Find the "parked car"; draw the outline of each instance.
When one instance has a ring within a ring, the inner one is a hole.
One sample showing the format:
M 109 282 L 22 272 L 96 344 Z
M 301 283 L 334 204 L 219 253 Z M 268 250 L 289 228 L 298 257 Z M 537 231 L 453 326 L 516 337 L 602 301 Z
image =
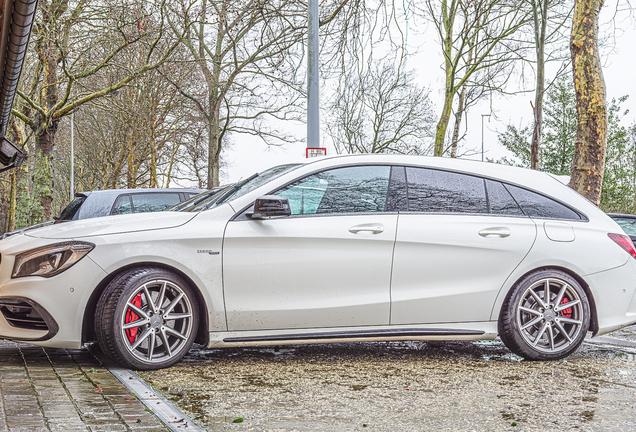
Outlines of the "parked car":
M 118 189 L 100 190 L 76 193 L 73 201 L 67 205 L 55 219 L 6 233 L 0 237 L 3 238 L 29 230 L 46 226 L 51 224 L 111 215 L 163 211 L 206 191 L 200 189 L 152 188 L 143 189 Z
M 0 240 L 0 337 L 54 347 L 75 348 L 95 340 L 108 355 L 123 366 L 138 369 L 155 369 L 175 364 L 195 342 L 214 347 L 333 342 L 425 339 L 490 340 L 499 335 L 511 351 L 529 360 L 551 360 L 565 358 L 579 347 L 588 331 L 600 335 L 636 322 L 636 249 L 617 224 L 594 205 L 547 173 L 475 161 L 392 155 L 362 155 L 324 158 L 306 163 L 274 167 L 176 211 L 124 215 L 52 225 Z
M 636 215 L 610 213 L 608 216 L 612 218 L 623 230 L 631 239 L 636 245 Z

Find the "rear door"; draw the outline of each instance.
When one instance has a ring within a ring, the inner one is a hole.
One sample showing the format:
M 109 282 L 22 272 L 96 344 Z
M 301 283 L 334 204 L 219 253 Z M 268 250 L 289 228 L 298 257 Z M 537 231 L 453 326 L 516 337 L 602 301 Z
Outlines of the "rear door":
M 536 237 L 536 224 L 524 214 L 501 183 L 462 173 L 433 169 L 407 167 L 401 171 L 395 169 L 396 182 L 401 182 L 407 191 L 402 200 L 398 226 L 391 289 L 392 301 L 391 324 L 464 322 L 489 320 L 495 299 L 505 280 L 528 253 Z

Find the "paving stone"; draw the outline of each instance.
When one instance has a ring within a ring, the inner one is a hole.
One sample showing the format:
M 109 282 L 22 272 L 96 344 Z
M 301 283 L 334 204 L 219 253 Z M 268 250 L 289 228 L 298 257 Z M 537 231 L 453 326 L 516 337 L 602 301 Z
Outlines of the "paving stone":
M 138 400 L 87 350 L 68 350 L 44 348 L 0 340 L 0 432 L 42 432 L 105 431 L 166 431 L 167 429 L 154 414 L 145 411 L 145 406 Z

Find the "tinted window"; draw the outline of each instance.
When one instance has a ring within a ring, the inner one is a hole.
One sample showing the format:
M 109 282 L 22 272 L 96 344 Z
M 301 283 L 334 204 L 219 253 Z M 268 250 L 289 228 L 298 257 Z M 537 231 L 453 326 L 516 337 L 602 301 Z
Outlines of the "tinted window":
M 525 189 L 510 185 L 505 185 L 506 189 L 510 192 L 525 214 L 530 217 L 554 219 L 577 220 L 581 219 L 579 214 L 564 205 L 542 195 L 529 191 Z
M 356 213 L 365 212 L 381 212 L 385 210 L 390 170 L 389 166 L 361 166 L 335 169 L 315 174 L 305 178 L 275 193 L 277 195 L 285 197 L 289 200 L 292 214 Z
M 616 217 L 612 217 L 617 224 L 622 228 L 627 235 L 636 235 L 636 218 L 628 218 Z
M 119 215 L 128 214 L 132 213 L 132 207 L 129 195 L 123 195 L 117 198 L 113 211 L 112 210 L 111 214 Z
M 134 194 L 131 196 L 134 210 L 135 213 L 154 212 L 162 211 L 179 203 L 180 203 L 180 197 L 178 193 L 150 193 L 148 194 Z
M 486 180 L 487 189 L 490 213 L 495 214 L 519 216 L 524 216 L 524 214 L 505 187 L 499 182 L 490 180 Z
M 488 213 L 484 180 L 477 177 L 457 173 L 421 168 L 416 168 L 406 167 L 408 190 L 408 210 L 422 212 L 463 213 Z
M 72 202 L 68 204 L 66 208 L 64 208 L 60 214 L 59 220 L 72 220 L 80 208 L 82 204 L 87 198 L 84 196 L 77 196 Z

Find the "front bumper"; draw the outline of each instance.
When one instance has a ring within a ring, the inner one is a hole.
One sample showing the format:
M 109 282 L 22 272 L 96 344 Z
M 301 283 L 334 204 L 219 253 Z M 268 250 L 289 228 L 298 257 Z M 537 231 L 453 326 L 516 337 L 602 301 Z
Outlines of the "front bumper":
M 0 332 L 0 338 L 60 348 L 81 348 L 82 328 L 86 306 L 93 290 L 107 274 L 87 256 L 66 271 L 51 278 L 27 277 L 11 279 L 10 274 L 13 264 L 13 256 L 3 255 L 0 270 L 0 306 Z M 36 313 L 32 312 L 26 315 L 29 319 L 19 324 L 19 319 L 24 318 L 26 310 L 15 302 L 20 301 L 32 306 Z M 38 316 L 43 320 L 39 326 L 36 320 Z M 8 307 L 13 302 L 13 311 Z

